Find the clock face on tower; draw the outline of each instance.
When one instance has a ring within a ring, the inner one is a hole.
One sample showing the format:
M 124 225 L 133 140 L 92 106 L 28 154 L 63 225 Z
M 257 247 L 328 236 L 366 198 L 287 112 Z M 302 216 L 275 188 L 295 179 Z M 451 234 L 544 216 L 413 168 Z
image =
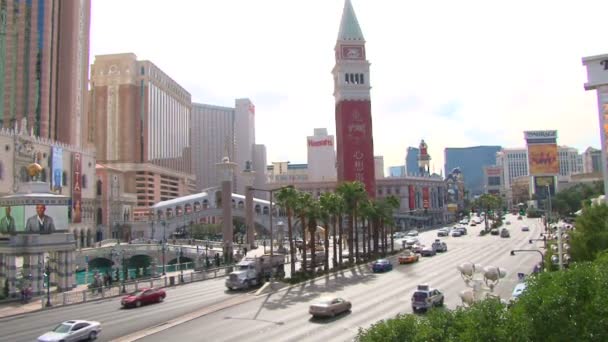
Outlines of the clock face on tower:
M 363 48 L 360 46 L 343 46 L 342 49 L 342 57 L 345 59 L 362 59 L 364 58 L 363 53 Z

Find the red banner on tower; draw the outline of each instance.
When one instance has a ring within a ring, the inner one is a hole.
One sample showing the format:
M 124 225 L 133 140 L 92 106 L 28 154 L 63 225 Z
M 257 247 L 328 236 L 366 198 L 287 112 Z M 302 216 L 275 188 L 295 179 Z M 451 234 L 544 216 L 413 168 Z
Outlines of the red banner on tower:
M 73 153 L 72 156 L 72 209 L 71 223 L 81 223 L 81 214 L 82 204 L 81 202 L 82 186 L 81 182 L 82 178 L 82 174 L 81 170 L 82 166 L 80 153 Z
M 428 209 L 429 207 L 429 189 L 428 187 L 424 187 L 422 190 L 423 200 L 423 207 L 424 209 Z
M 410 210 L 414 210 L 415 208 L 415 190 L 413 185 L 409 185 L 408 187 L 409 195 L 409 208 Z
M 361 181 L 364 185 L 369 197 L 374 198 L 376 194 L 375 168 L 374 159 L 371 114 L 371 106 L 369 101 L 341 101 L 336 106 L 336 123 L 337 161 L 338 181 Z

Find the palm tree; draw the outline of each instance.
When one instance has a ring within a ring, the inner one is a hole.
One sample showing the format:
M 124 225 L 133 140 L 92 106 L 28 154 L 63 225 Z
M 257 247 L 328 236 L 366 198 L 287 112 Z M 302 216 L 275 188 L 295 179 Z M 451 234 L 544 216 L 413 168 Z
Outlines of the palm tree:
M 331 229 L 333 240 L 333 266 L 337 266 L 336 233 L 336 218 L 338 214 L 338 201 L 340 200 L 335 193 L 326 192 L 320 196 L 319 201 L 321 207 L 321 211 L 325 226 L 325 239 L 324 243 L 325 251 L 325 269 L 329 271 L 329 234 Z
M 360 203 L 359 212 L 359 217 L 361 221 L 363 235 L 362 239 L 363 243 L 364 254 L 367 260 L 372 254 L 371 243 L 372 239 L 371 230 L 371 219 L 373 208 L 372 200 L 368 199 Z
M 308 209 L 312 201 L 312 197 L 309 193 L 303 192 L 298 192 L 298 196 L 296 197 L 295 202 L 294 210 L 297 216 L 299 217 L 302 230 L 302 238 L 303 242 L 302 255 L 302 270 L 306 272 L 307 255 L 307 251 L 306 234 L 307 222 L 306 218 Z
M 358 234 L 356 230 L 356 225 L 357 209 L 359 202 L 366 198 L 366 192 L 363 183 L 357 181 L 353 182 L 344 182 L 337 187 L 337 192 L 343 196 L 347 213 L 349 218 L 349 228 L 348 226 L 349 234 L 348 238 L 349 250 L 349 263 L 353 263 L 353 253 L 354 252 L 358 258 L 359 247 L 358 244 Z M 353 249 L 353 245 L 354 243 L 355 251 Z
M 287 217 L 288 229 L 288 234 L 290 255 L 291 273 L 289 274 L 295 275 L 295 248 L 293 238 L 293 233 L 292 218 L 294 214 L 294 210 L 298 196 L 298 191 L 294 187 L 290 186 L 282 188 L 277 192 L 276 199 L 278 204 L 285 209 Z
M 491 194 L 484 194 L 474 200 L 473 205 L 475 207 L 482 208 L 486 211 L 485 224 L 485 231 L 488 231 L 488 222 L 489 214 L 490 210 L 494 210 L 500 208 L 503 200 L 499 197 Z
M 313 274 L 316 270 L 316 244 L 315 237 L 317 230 L 318 225 L 318 221 L 321 216 L 321 207 L 319 201 L 315 200 L 311 200 L 306 210 L 305 216 L 306 214 L 307 225 L 310 236 L 311 260 L 311 271 Z
M 392 195 L 390 195 L 384 199 L 390 211 L 389 213 L 390 215 L 389 219 L 391 231 L 390 232 L 391 248 L 391 252 L 394 252 L 394 225 L 393 212 L 398 209 L 399 209 L 400 205 L 400 200 L 396 197 Z

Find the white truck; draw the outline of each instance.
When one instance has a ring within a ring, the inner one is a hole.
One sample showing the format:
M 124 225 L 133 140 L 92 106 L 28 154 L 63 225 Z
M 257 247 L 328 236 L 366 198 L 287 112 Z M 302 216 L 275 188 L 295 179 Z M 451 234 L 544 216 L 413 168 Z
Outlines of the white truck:
M 225 282 L 226 287 L 230 290 L 249 289 L 250 287 L 260 285 L 266 280 L 270 279 L 271 275 L 275 277 L 282 277 L 285 273 L 284 269 L 285 259 L 285 254 L 265 254 L 259 257 L 244 257 L 236 266 L 236 270 L 230 273 Z

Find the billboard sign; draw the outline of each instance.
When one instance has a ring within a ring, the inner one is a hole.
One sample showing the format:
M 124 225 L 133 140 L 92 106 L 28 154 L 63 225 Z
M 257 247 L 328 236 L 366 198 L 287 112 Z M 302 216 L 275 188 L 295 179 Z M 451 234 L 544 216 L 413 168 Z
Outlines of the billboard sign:
M 63 231 L 67 230 L 68 224 L 68 216 L 66 206 L 54 205 L 35 204 L 37 205 L 24 205 L 0 206 L 0 236 L 4 237 L 15 234 L 22 233 L 50 233 L 56 231 Z
M 598 88 L 598 92 L 600 111 L 600 120 L 603 124 L 601 128 L 601 133 L 602 135 L 601 140 L 604 146 L 602 146 L 602 152 L 604 157 L 604 161 L 605 167 L 603 170 L 604 174 L 604 180 L 607 185 L 606 176 L 608 176 L 608 86 L 602 86 Z
M 551 196 L 555 195 L 555 176 L 535 176 L 534 179 L 534 192 L 536 195 L 537 200 L 543 200 L 547 199 L 548 190 Z
M 550 144 L 528 144 L 528 151 L 529 173 L 531 175 L 555 175 L 559 173 L 558 147 L 555 143 Z
M 409 201 L 409 208 L 410 210 L 414 210 L 415 208 L 415 190 L 413 185 L 409 185 L 408 188 L 408 192 L 409 198 L 408 203 Z
M 421 190 L 423 190 L 423 207 L 424 209 L 428 209 L 429 207 L 429 188 L 427 187 L 425 187 Z
M 52 150 L 52 179 L 51 179 L 53 191 L 61 191 L 63 182 L 63 152 L 62 148 L 58 147 L 53 147 Z
M 535 140 L 557 139 L 557 131 L 555 130 L 542 130 L 538 131 L 525 131 L 524 134 L 526 141 Z
M 333 146 L 333 140 L 330 138 L 327 138 L 319 140 L 309 139 L 308 140 L 308 146 L 310 147 L 329 146 Z
M 82 178 L 82 174 L 81 169 L 82 169 L 81 154 L 79 153 L 72 153 L 72 200 L 71 204 L 72 208 L 71 223 L 81 223 L 82 193 L 82 186 L 81 182 Z

